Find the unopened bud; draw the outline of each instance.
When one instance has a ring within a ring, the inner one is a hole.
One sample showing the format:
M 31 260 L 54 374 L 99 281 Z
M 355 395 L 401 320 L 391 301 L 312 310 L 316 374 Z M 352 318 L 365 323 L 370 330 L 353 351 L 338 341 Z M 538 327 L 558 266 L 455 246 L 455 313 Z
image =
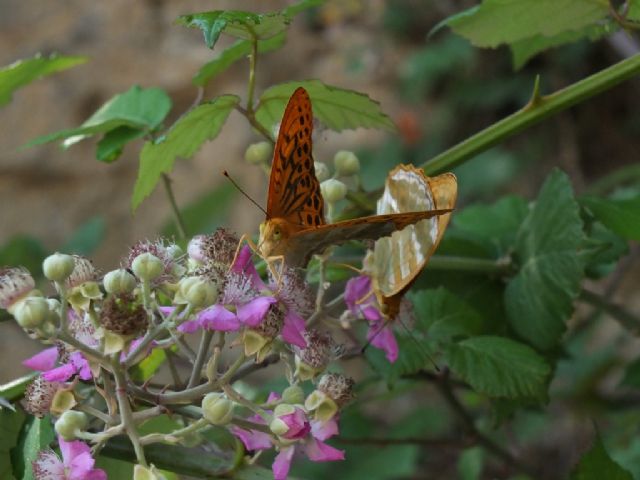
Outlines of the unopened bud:
M 321 183 L 321 192 L 324 199 L 329 203 L 336 203 L 341 200 L 345 198 L 347 193 L 347 189 L 346 185 L 342 182 L 338 180 L 334 179 L 328 179 Z
M 334 157 L 334 163 L 336 171 L 339 176 L 348 176 L 355 175 L 360 172 L 360 167 L 359 160 L 353 152 L 349 151 L 341 150 L 336 153 Z
M 82 431 L 87 427 L 88 423 L 87 417 L 84 413 L 73 410 L 68 410 L 61 415 L 55 423 L 54 429 L 65 441 L 73 441 L 77 436 L 77 432 Z
M 163 475 L 152 465 L 149 467 L 145 467 L 141 465 L 137 464 L 134 468 L 133 476 L 133 480 L 164 480 L 167 478 Z
M 296 385 L 291 385 L 285 389 L 282 393 L 282 399 L 284 403 L 291 404 L 302 404 L 304 401 L 304 392 L 302 388 Z
M 325 163 L 321 162 L 314 162 L 314 168 L 317 180 L 320 182 L 322 182 L 330 178 L 330 172 L 328 167 Z
M 105 289 L 108 293 L 117 294 L 131 293 L 136 285 L 136 280 L 134 276 L 125 269 L 118 269 L 109 272 L 104 276 L 103 283 Z
M 199 308 L 209 306 L 216 302 L 218 295 L 218 290 L 215 283 L 200 276 L 185 277 L 180 281 L 178 291 L 174 300 L 177 303 L 187 303 L 195 308 Z
M 59 253 L 48 256 L 43 262 L 43 272 L 45 277 L 51 281 L 62 282 L 66 280 L 72 273 L 75 267 L 75 261 L 73 256 Z
M 217 392 L 213 392 L 206 395 L 203 399 L 201 404 L 204 418 L 213 425 L 224 425 L 229 423 L 233 417 L 234 409 L 234 403 L 222 394 Z
M 13 311 L 14 317 L 19 325 L 23 328 L 28 329 L 33 329 L 38 327 L 41 325 L 50 317 L 49 304 L 45 298 L 35 296 L 26 298 L 18 303 Z
M 163 274 L 164 270 L 164 265 L 161 259 L 154 255 L 148 252 L 144 252 L 137 256 L 132 263 L 131 268 L 135 275 L 142 280 L 151 281 Z
M 273 151 L 273 147 L 270 142 L 262 141 L 249 145 L 245 153 L 245 159 L 248 163 L 256 165 L 262 164 L 266 164 L 269 160 L 272 155 Z

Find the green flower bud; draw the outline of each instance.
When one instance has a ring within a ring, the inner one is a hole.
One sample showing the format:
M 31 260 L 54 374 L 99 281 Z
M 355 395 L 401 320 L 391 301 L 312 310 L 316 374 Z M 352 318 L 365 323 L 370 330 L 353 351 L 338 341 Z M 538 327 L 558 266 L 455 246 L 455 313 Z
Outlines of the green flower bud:
M 302 404 L 304 401 L 304 392 L 302 388 L 296 385 L 293 385 L 286 388 L 282 393 L 282 399 L 284 403 L 291 404 Z
M 208 394 L 203 398 L 201 406 L 203 411 L 203 415 L 206 420 L 212 424 L 217 425 L 224 425 L 229 423 L 233 417 L 234 409 L 234 403 L 230 400 L 224 397 L 222 393 L 213 392 Z
M 50 316 L 49 304 L 45 298 L 35 296 L 33 297 L 28 297 L 19 302 L 13 312 L 14 318 L 21 327 L 27 329 L 33 329 L 38 327 L 44 323 Z
M 164 480 L 167 478 L 159 472 L 156 467 L 152 465 L 148 468 L 141 465 L 137 464 L 134 468 L 133 480 Z
M 216 302 L 218 297 L 218 290 L 215 283 L 200 276 L 185 277 L 178 283 L 178 291 L 174 300 L 175 303 L 187 303 L 196 308 L 209 306 Z
M 359 160 L 353 152 L 349 151 L 341 150 L 336 153 L 334 157 L 334 163 L 336 171 L 339 176 L 349 176 L 358 174 L 360 170 Z
M 164 273 L 164 265 L 161 259 L 150 253 L 146 252 L 137 256 L 133 261 L 131 265 L 131 268 L 135 275 L 142 280 L 151 281 L 157 278 Z
M 272 432 L 276 435 L 281 436 L 285 434 L 289 431 L 289 426 L 282 420 L 276 417 L 270 422 L 269 427 Z
M 70 276 L 75 267 L 75 260 L 73 256 L 59 253 L 48 256 L 43 262 L 43 272 L 45 277 L 51 281 L 62 282 Z
M 328 179 L 321 183 L 321 192 L 324 199 L 329 203 L 335 203 L 345 198 L 347 193 L 347 189 L 346 185 L 342 182 L 338 180 L 334 179 Z
M 248 163 L 256 165 L 262 164 L 266 164 L 272 156 L 273 152 L 273 147 L 271 143 L 266 141 L 262 141 L 249 145 L 245 153 L 245 159 Z
M 136 280 L 134 276 L 125 269 L 119 269 L 108 272 L 104 277 L 103 284 L 105 289 L 108 293 L 119 294 L 129 293 L 133 291 L 136 286 Z
M 330 172 L 328 167 L 325 163 L 321 162 L 314 162 L 314 166 L 316 177 L 319 182 L 322 182 L 330 178 Z
M 68 410 L 61 415 L 55 423 L 54 427 L 56 432 L 66 441 L 71 441 L 75 439 L 77 435 L 77 432 L 84 430 L 88 424 L 87 416 L 82 412 L 72 410 Z
M 274 417 L 278 417 L 291 414 L 295 412 L 295 407 L 292 405 L 285 403 L 280 403 L 275 407 L 274 412 Z

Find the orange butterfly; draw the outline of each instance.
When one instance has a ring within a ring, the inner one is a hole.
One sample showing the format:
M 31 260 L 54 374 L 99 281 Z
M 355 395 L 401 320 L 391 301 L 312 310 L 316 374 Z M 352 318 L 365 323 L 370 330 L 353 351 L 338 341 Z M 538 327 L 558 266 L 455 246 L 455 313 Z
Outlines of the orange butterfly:
M 298 88 L 291 97 L 285 110 L 276 144 L 272 163 L 267 204 L 266 219 L 260 226 L 259 251 L 264 258 L 281 257 L 289 267 L 305 267 L 314 253 L 320 253 L 328 246 L 352 240 L 378 239 L 419 221 L 448 213 L 450 209 L 422 211 L 407 213 L 393 213 L 353 219 L 326 225 L 323 211 L 324 203 L 315 173 L 312 155 L 312 136 L 313 118 L 310 97 L 304 88 Z

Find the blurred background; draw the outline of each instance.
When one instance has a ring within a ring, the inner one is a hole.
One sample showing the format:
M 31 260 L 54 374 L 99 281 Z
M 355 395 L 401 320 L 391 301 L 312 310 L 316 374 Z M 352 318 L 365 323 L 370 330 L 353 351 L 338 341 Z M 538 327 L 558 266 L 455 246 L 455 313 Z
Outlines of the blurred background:
M 170 231 L 171 216 L 167 198 L 160 187 L 132 215 L 130 203 L 142 141 L 131 142 L 115 165 L 106 165 L 95 160 L 95 140 L 83 141 L 66 151 L 53 144 L 20 150 L 21 145 L 38 136 L 81 124 L 105 101 L 135 84 L 166 89 L 174 102 L 168 124 L 183 114 L 196 99 L 198 91 L 190 81 L 199 68 L 232 40 L 222 37 L 214 52 L 206 49 L 200 32 L 173 24 L 179 14 L 225 8 L 267 11 L 285 7 L 287 1 L 112 0 L 108 2 L 16 0 L 0 0 L 0 66 L 41 52 L 88 56 L 90 62 L 23 87 L 0 113 L 0 264 L 25 265 L 37 273 L 42 258 L 54 250 L 85 253 L 105 272 L 117 266 L 132 243 Z M 363 183 L 368 190 L 382 186 L 388 169 L 400 162 L 420 163 L 522 107 L 530 99 L 535 77 L 540 74 L 543 93 L 555 91 L 639 51 L 637 40 L 622 33 L 594 43 L 582 41 L 543 53 L 515 71 L 509 49 L 480 50 L 444 28 L 428 39 L 426 34 L 445 17 L 476 4 L 472 1 L 370 0 L 328 0 L 325 5 L 297 16 L 284 48 L 258 57 L 257 92 L 279 82 L 317 78 L 329 84 L 361 91 L 377 100 L 398 126 L 398 134 L 362 129 L 339 134 L 320 130 L 315 138 L 315 159 L 329 163 L 337 149 L 355 150 L 363 166 Z M 456 169 L 460 187 L 460 207 L 471 202 L 490 202 L 509 192 L 533 199 L 548 171 L 557 165 L 571 176 L 576 193 L 605 193 L 613 187 L 601 180 L 617 169 L 638 163 L 640 152 L 640 79 L 634 79 L 524 132 Z M 263 215 L 229 186 L 220 173 L 226 168 L 254 199 L 264 204 L 268 180 L 263 171 L 243 161 L 245 147 L 260 139 L 241 116 L 233 112 L 218 139 L 203 146 L 191 161 L 177 161 L 171 177 L 178 204 L 200 219 L 202 231 L 212 231 L 216 225 L 225 225 L 239 233 L 255 233 Z M 0 383 L 27 372 L 18 363 L 39 349 L 13 322 L 0 322 Z M 632 248 L 612 299 L 637 310 L 640 306 L 640 270 L 633 264 L 638 248 Z M 206 86 L 204 99 L 225 93 L 246 94 L 247 62 L 239 62 Z M 570 434 L 571 429 L 558 428 L 554 435 Z

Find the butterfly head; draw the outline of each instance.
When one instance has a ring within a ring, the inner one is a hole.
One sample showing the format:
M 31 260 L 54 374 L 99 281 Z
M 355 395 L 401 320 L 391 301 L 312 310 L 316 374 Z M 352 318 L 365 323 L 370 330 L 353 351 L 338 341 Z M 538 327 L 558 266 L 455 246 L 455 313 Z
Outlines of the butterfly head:
M 259 246 L 261 255 L 266 258 L 272 256 L 285 255 L 287 242 L 291 234 L 291 227 L 285 220 L 277 218 L 268 219 L 261 223 L 259 229 L 260 233 Z

